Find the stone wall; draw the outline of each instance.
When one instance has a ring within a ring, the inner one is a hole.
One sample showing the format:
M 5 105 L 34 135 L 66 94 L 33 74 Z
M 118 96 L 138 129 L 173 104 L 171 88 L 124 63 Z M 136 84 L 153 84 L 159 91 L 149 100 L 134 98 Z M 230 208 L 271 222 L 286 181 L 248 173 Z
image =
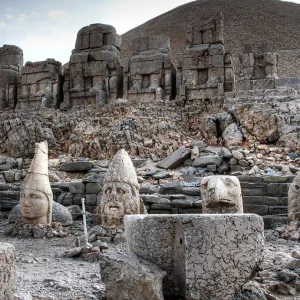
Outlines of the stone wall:
M 261 177 L 243 176 L 238 176 L 241 184 L 244 208 L 244 213 L 254 213 L 263 216 L 267 228 L 280 224 L 285 223 L 287 219 L 288 192 L 289 186 L 292 182 L 295 176 L 265 176 Z M 140 191 L 140 196 L 143 200 L 149 214 L 195 214 L 202 213 L 202 204 L 200 190 L 200 184 L 203 177 L 194 177 L 194 176 L 181 183 L 167 182 L 157 185 L 145 184 L 141 184 Z M 97 196 L 102 190 L 102 184 L 106 169 L 107 168 L 103 168 L 100 176 L 96 179 L 92 179 L 67 183 L 52 183 L 51 185 L 55 201 L 65 206 L 76 205 L 81 206 L 81 198 L 86 198 L 86 210 L 92 212 L 96 207 L 99 200 Z M 11 186 L 0 185 L 0 205 L 3 210 L 10 210 L 14 205 L 18 204 L 19 194 L 19 188 L 16 186 L 14 191 L 8 190 Z

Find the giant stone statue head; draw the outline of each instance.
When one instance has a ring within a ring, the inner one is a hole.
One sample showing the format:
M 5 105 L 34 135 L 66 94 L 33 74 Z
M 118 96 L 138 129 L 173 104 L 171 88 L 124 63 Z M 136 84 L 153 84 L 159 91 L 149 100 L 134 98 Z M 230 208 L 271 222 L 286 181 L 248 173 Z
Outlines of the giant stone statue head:
M 234 176 L 223 175 L 221 176 L 212 176 L 204 177 L 201 183 L 201 191 L 202 201 L 203 213 L 213 214 L 234 213 L 243 213 L 243 204 L 240 184 L 238 178 Z
M 108 228 L 122 227 L 124 215 L 129 214 L 137 214 L 141 213 L 141 210 L 139 196 L 139 186 L 135 170 L 131 160 L 126 151 L 122 149 L 117 152 L 112 161 L 108 169 L 105 179 L 103 187 L 100 205 L 96 208 L 95 213 L 96 215 L 94 223 Z
M 35 144 L 35 154 L 28 172 L 25 178 L 21 188 L 20 199 L 20 207 L 22 219 L 22 223 L 32 224 L 36 224 L 40 223 L 46 225 L 51 223 L 52 219 L 52 212 L 53 196 L 49 180 L 48 173 L 48 146 L 46 141 Z

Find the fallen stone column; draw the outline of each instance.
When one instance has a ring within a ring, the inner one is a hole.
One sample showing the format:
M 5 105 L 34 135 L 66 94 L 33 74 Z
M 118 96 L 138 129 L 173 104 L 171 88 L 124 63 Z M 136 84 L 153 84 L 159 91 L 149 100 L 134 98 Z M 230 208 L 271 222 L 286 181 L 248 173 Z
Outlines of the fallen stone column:
M 255 273 L 262 261 L 264 241 L 263 228 L 263 220 L 260 216 L 252 214 L 232 214 L 212 215 L 204 214 L 202 215 L 133 215 L 125 216 L 124 222 L 129 250 L 141 258 L 155 264 L 168 273 L 168 275 L 163 284 L 163 291 L 164 297 L 182 297 L 186 300 L 207 299 L 221 299 L 226 300 L 232 298 Z
M 15 249 L 13 245 L 6 243 L 0 243 L 0 299 L 3 300 L 9 300 L 14 299 L 14 293 L 15 273 Z

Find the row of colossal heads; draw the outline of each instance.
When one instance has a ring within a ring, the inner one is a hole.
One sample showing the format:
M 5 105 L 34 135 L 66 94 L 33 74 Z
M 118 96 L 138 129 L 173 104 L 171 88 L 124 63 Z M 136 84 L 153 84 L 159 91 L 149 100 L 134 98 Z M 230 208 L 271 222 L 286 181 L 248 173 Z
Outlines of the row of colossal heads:
M 122 67 L 120 61 L 121 38 L 113 26 L 101 24 L 94 24 L 84 27 L 78 32 L 75 47 L 68 63 L 62 66 L 60 62 L 53 59 L 36 62 L 27 62 L 23 67 L 23 53 L 21 49 L 15 46 L 5 45 L 0 49 L 0 109 L 11 108 L 25 109 L 29 108 L 38 109 L 42 107 L 52 107 L 66 110 L 76 105 L 86 105 L 96 103 L 110 103 L 118 98 L 123 98 L 133 101 L 172 100 L 179 95 L 184 98 L 195 98 L 193 89 L 187 96 L 186 88 L 203 89 L 205 93 L 196 92 L 198 98 L 210 98 L 222 94 L 226 88 L 232 89 L 232 82 L 233 74 L 230 57 L 226 56 L 223 44 L 223 19 L 221 14 L 216 18 L 211 18 L 197 26 L 193 24 L 187 32 L 186 42 L 187 46 L 182 63 L 175 69 L 171 61 L 169 37 L 161 36 L 140 37 L 132 41 L 132 55 L 128 62 Z

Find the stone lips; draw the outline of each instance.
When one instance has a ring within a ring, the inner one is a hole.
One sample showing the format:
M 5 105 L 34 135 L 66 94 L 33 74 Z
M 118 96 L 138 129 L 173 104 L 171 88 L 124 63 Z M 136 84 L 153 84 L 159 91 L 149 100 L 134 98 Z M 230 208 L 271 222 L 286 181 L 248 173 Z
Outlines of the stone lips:
M 138 183 L 136 174 L 135 169 L 131 160 L 127 152 L 123 149 L 122 149 L 117 152 L 112 161 L 108 169 L 104 182 L 104 184 L 110 182 L 118 182 L 127 183 L 134 186 L 138 189 L 140 188 L 139 184 Z
M 232 299 L 235 293 L 239 291 L 246 281 L 252 278 L 262 262 L 263 249 L 264 245 L 263 220 L 260 216 L 252 214 L 226 214 L 194 215 L 127 215 L 124 220 L 126 236 L 129 250 L 139 257 L 157 265 L 163 270 L 167 271 L 168 275 L 163 284 L 164 296 L 180 296 L 187 300 L 206 299 Z

